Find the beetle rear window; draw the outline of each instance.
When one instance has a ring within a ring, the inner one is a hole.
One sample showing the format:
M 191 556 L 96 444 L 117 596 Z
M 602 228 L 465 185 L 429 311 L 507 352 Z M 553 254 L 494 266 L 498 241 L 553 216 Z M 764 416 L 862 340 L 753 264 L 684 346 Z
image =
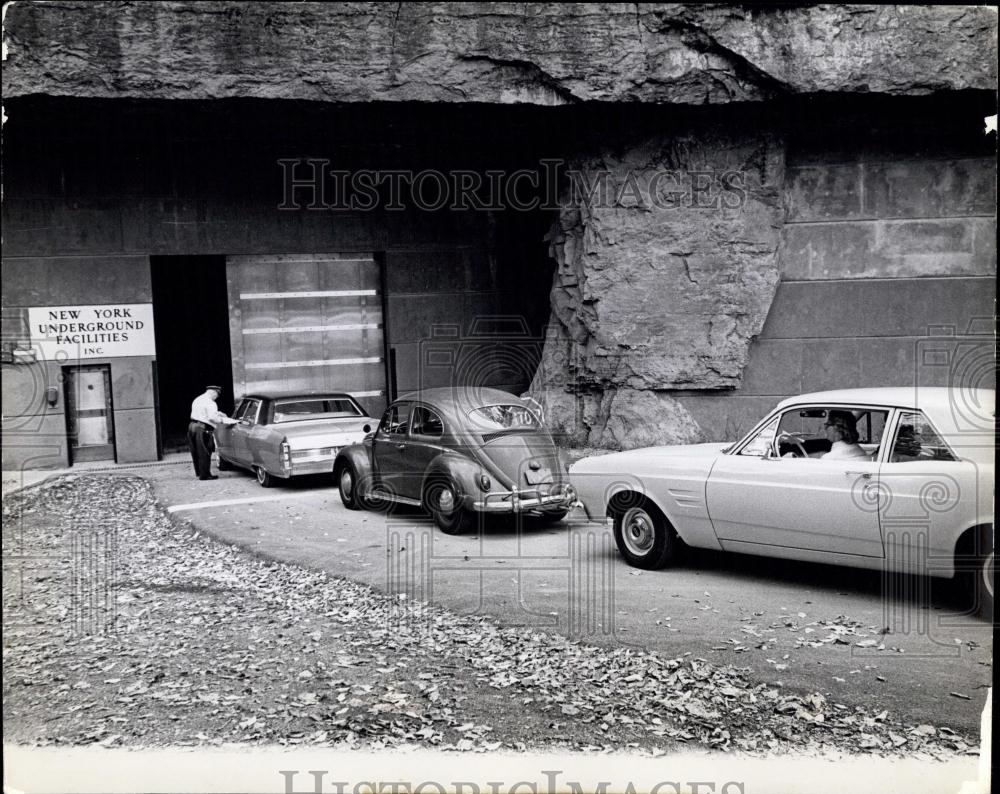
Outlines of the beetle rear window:
M 507 430 L 536 430 L 541 427 L 536 415 L 524 406 L 509 404 L 500 404 L 481 407 L 471 411 L 468 415 L 473 425 L 478 429 L 485 433 Z
M 276 401 L 274 409 L 274 423 L 294 421 L 352 417 L 362 415 L 359 409 L 351 400 L 344 398 L 324 398 L 320 399 L 288 400 Z

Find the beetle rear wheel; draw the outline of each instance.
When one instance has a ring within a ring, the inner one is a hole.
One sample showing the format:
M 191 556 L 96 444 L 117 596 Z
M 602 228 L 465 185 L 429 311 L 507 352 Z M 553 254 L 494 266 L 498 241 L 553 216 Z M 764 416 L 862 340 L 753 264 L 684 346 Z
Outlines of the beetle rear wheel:
M 450 477 L 438 476 L 430 480 L 425 488 L 423 502 L 425 508 L 431 515 L 435 523 L 443 533 L 451 535 L 459 535 L 470 529 L 473 523 L 473 515 L 461 505 L 461 494 Z
M 620 553 L 630 565 L 644 569 L 654 569 L 661 568 L 675 561 L 678 552 L 679 540 L 673 528 L 655 505 L 643 499 L 640 503 L 621 507 L 614 510 L 614 537 Z
M 557 509 L 542 510 L 536 515 L 530 516 L 541 525 L 548 525 L 557 523 L 563 520 L 570 511 L 566 508 L 555 508 Z

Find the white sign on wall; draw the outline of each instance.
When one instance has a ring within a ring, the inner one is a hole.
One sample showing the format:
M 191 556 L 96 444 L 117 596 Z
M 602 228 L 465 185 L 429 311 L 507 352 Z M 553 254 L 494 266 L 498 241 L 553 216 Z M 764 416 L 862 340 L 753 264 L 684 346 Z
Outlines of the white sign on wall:
M 32 345 L 41 360 L 61 360 L 137 356 L 155 356 L 155 347 L 152 303 L 47 307 L 29 307 L 28 315 Z

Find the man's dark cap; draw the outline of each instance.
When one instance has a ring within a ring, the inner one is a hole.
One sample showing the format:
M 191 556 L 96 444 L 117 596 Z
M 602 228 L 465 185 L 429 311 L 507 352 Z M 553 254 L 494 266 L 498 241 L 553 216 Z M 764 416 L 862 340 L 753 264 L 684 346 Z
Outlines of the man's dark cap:
M 221 386 L 215 385 L 209 385 L 207 386 L 206 387 L 206 391 L 209 390 L 214 390 L 220 393 L 223 391 Z

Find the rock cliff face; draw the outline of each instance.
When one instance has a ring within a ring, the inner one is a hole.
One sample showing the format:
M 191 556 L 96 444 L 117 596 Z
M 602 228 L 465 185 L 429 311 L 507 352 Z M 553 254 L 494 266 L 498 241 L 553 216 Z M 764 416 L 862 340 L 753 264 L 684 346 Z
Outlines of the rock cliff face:
M 6 97 L 29 95 L 182 99 L 244 97 L 339 101 L 409 101 L 562 104 L 583 101 L 705 104 L 765 100 L 777 94 L 811 92 L 871 92 L 921 94 L 939 90 L 995 87 L 997 56 L 996 12 L 978 7 L 805 5 L 758 7 L 723 4 L 301 3 L 259 2 L 22 2 L 6 9 L 3 90 Z
M 549 239 L 558 267 L 551 295 L 552 317 L 546 348 L 530 391 L 544 404 L 554 429 L 580 444 L 632 447 L 648 444 L 650 435 L 663 443 L 695 440 L 698 426 L 663 390 L 732 388 L 739 385 L 751 338 L 761 331 L 778 281 L 777 252 L 782 222 L 783 144 L 776 132 L 726 121 L 636 142 L 617 141 L 619 152 L 575 163 L 575 173 L 563 198 L 564 207 Z

